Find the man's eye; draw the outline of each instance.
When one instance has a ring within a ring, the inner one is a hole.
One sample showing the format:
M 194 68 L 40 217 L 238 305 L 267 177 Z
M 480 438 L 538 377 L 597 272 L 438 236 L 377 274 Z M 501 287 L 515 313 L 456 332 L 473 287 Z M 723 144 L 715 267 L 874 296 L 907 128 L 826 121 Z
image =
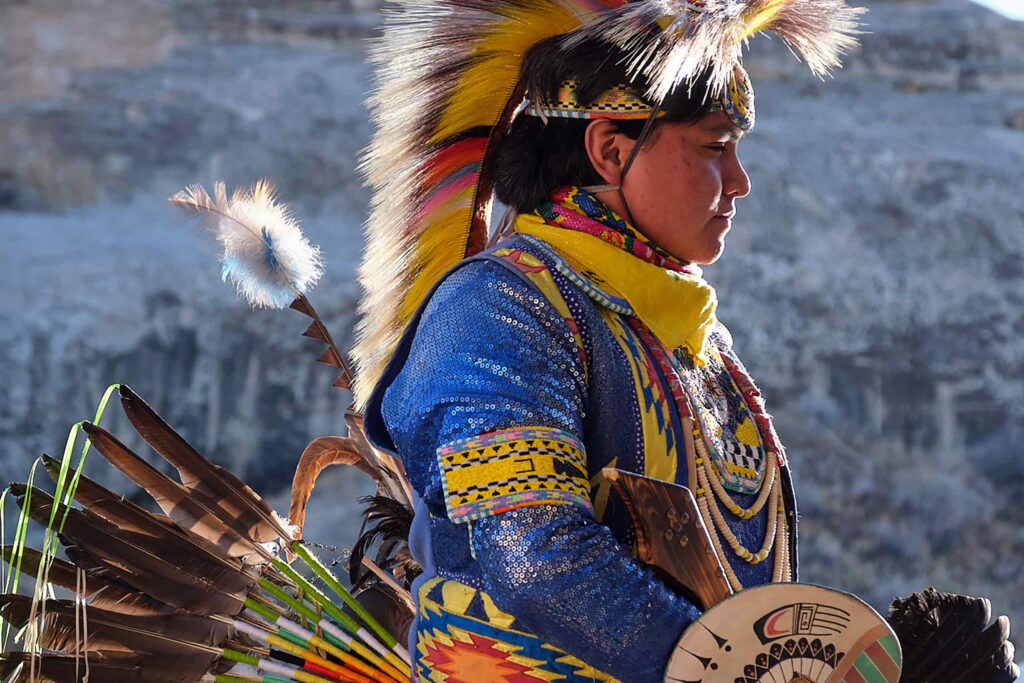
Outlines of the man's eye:
M 726 148 L 726 144 L 718 144 L 716 145 L 707 145 L 706 148 L 717 152 L 724 152 Z

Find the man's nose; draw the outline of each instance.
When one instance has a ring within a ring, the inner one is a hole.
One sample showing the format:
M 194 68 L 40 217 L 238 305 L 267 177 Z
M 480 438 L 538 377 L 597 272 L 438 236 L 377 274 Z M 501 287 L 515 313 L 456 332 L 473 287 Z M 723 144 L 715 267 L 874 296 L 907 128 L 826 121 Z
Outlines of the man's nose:
M 723 189 L 726 194 L 735 198 L 741 198 L 747 196 L 751 189 L 751 181 L 738 157 L 735 151 L 729 157 L 723 182 Z

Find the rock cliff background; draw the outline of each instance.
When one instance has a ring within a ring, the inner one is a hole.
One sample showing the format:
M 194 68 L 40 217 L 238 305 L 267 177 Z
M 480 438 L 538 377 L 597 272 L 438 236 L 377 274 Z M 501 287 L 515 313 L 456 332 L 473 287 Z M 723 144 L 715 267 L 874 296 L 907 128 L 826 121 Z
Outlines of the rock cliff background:
M 882 608 L 892 597 L 931 584 L 947 590 L 986 594 L 1024 628 L 1024 213 L 1024 25 L 962 0 L 871 3 L 862 47 L 827 84 L 811 77 L 777 41 L 758 40 L 747 62 L 758 88 L 758 129 L 742 146 L 755 191 L 742 202 L 726 255 L 708 274 L 723 300 L 721 315 L 768 398 L 794 466 L 802 508 L 802 578 L 851 590 Z M 284 507 L 293 466 L 306 441 L 339 430 L 347 397 L 330 388 L 331 371 L 313 363 L 316 346 L 300 337 L 304 321 L 295 313 L 250 312 L 220 283 L 214 248 L 167 210 L 165 198 L 188 183 L 273 178 L 327 258 L 327 274 L 312 298 L 346 347 L 358 292 L 353 282 L 367 201 L 354 162 L 370 131 L 362 104 L 368 82 L 363 43 L 379 23 L 377 0 L 8 0 L 0 5 L 0 238 L 0 476 L 18 480 L 39 452 L 61 452 L 68 425 L 91 415 L 106 384 L 128 382 L 196 443 Z M 354 533 L 355 497 L 367 488 L 355 473 L 329 474 L 315 493 L 309 537 L 344 545 Z

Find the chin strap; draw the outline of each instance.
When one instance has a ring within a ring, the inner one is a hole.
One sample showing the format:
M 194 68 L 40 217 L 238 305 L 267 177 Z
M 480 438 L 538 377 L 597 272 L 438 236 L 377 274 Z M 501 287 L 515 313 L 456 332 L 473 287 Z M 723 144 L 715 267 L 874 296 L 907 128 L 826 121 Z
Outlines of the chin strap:
M 607 184 L 587 186 L 581 188 L 594 194 L 612 191 L 617 192 L 622 204 L 626 220 L 635 227 L 639 228 L 634 221 L 622 188 L 627 172 L 631 167 L 641 148 L 653 130 L 657 118 L 661 109 L 661 104 L 657 103 L 646 120 L 643 128 L 623 167 L 618 184 Z

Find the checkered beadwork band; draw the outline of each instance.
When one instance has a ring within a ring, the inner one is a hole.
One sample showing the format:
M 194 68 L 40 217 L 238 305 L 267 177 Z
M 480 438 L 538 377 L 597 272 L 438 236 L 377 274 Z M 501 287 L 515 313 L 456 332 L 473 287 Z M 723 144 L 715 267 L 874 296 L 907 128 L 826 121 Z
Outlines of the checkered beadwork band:
M 591 119 L 602 118 L 620 120 L 640 120 L 648 118 L 654 110 L 653 106 L 643 100 L 632 87 L 624 84 L 616 85 L 603 93 L 593 102 L 585 106 L 579 103 L 576 96 L 576 81 L 567 79 L 560 87 L 556 101 L 552 102 L 544 100 L 531 100 L 523 112 L 528 115 L 540 117 Z
M 466 522 L 525 506 L 544 504 L 575 504 L 591 509 L 589 480 L 583 446 L 576 437 L 562 430 L 543 427 L 520 427 L 451 442 L 438 448 L 437 453 L 449 519 L 454 522 Z
M 557 100 L 553 102 L 545 100 L 529 100 L 523 111 L 526 115 L 542 118 L 606 119 L 621 120 L 640 120 L 648 118 L 654 110 L 653 106 L 643 100 L 631 86 L 624 84 L 616 85 L 600 95 L 594 102 L 585 106 L 579 103 L 576 96 L 576 82 L 568 79 L 560 87 Z M 711 103 L 710 112 L 725 111 L 732 121 L 745 133 L 753 129 L 755 118 L 753 87 L 746 71 L 741 65 L 737 64 L 725 93 Z M 656 116 L 661 117 L 665 112 L 659 111 Z

